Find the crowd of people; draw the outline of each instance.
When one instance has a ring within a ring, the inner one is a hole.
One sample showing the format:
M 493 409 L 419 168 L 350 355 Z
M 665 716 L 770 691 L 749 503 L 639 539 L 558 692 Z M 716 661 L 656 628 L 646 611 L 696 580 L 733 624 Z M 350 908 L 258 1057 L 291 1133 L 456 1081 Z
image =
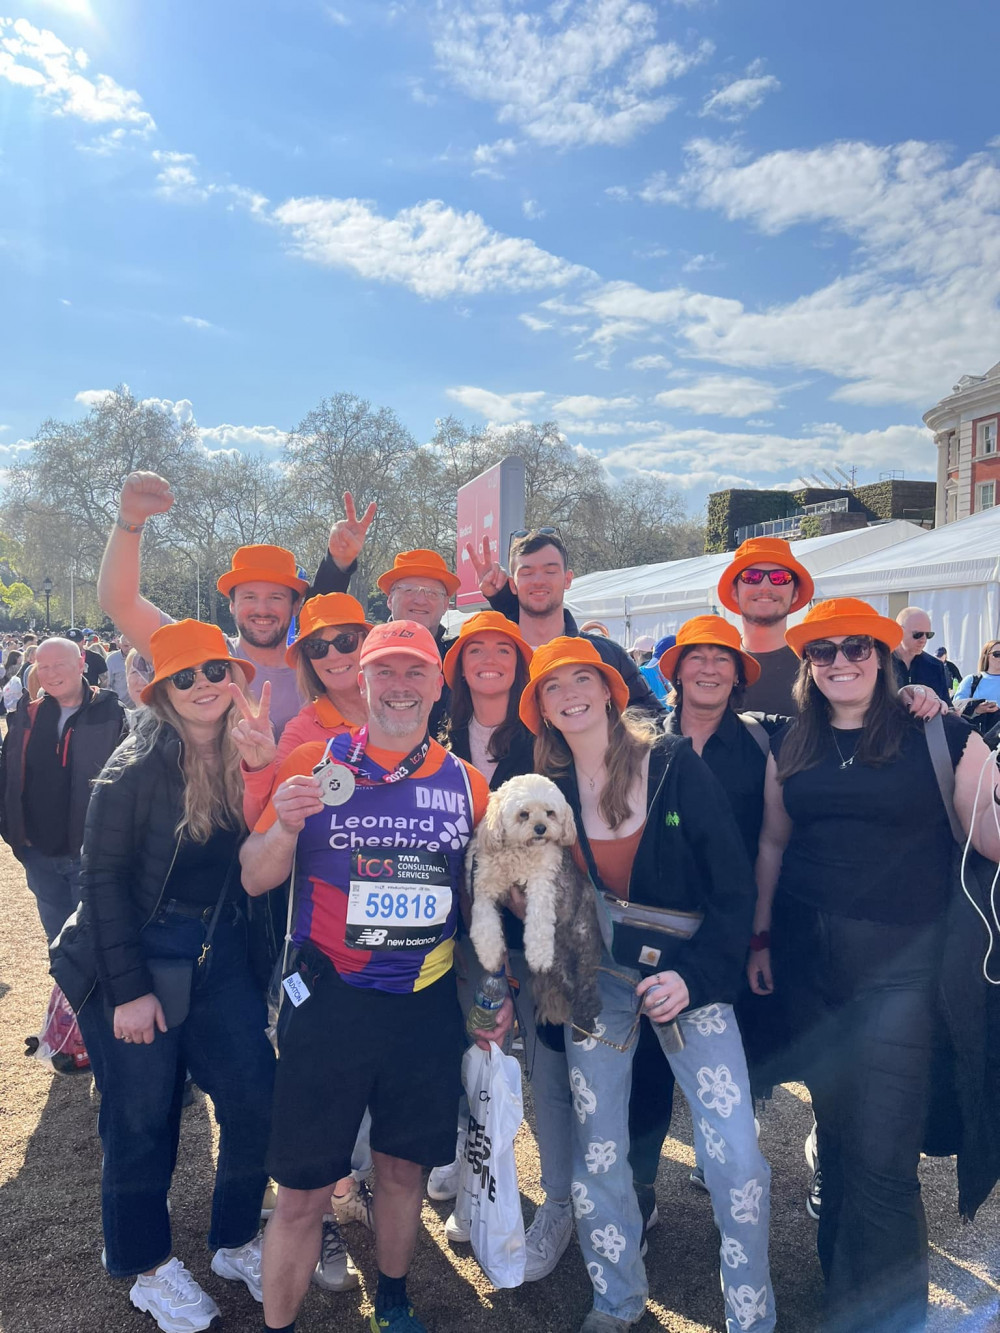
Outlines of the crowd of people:
M 0 832 L 24 867 L 50 947 L 52 972 L 77 1015 L 99 1089 L 104 1266 L 166 1333 L 206 1330 L 220 1310 L 173 1250 L 168 1199 L 188 1078 L 213 1100 L 220 1146 L 208 1232 L 214 1274 L 248 1287 L 268 1333 L 291 1333 L 309 1283 L 340 1292 L 360 1282 L 340 1229 L 350 1221 L 373 1229 L 378 1269 L 371 1330 L 426 1333 L 406 1286 L 424 1197 L 455 1198 L 465 1141 L 460 1072 L 467 1010 L 480 970 L 467 935 L 466 847 L 492 793 L 516 775 L 545 773 L 563 790 L 577 825 L 573 858 L 610 918 L 597 978 L 602 1008 L 591 1032 L 537 1023 L 523 939 L 524 896 L 513 890 L 504 915 L 510 994 L 477 1044 L 506 1047 L 517 1030 L 530 1083 L 544 1199 L 527 1228 L 524 1282 L 544 1281 L 577 1236 L 594 1294 L 580 1333 L 621 1333 L 646 1310 L 645 1234 L 658 1223 L 655 1180 L 678 1084 L 691 1110 L 696 1164 L 690 1178 L 712 1201 L 726 1333 L 770 1333 L 781 1309 L 769 1270 L 770 1175 L 755 1113 L 776 1081 L 803 1080 L 817 1121 L 806 1146 L 829 1333 L 916 1333 L 927 1321 L 928 1241 L 918 1178 L 944 1030 L 967 1109 L 958 1164 L 969 1216 L 1000 1177 L 1000 1143 L 974 1126 L 997 1122 L 998 1058 L 982 1023 L 942 1024 L 936 1008 L 955 968 L 967 984 L 981 964 L 961 930 L 976 905 L 952 872 L 958 836 L 989 862 L 1000 860 L 1000 788 L 991 748 L 1000 698 L 1000 641 L 986 644 L 976 673 L 962 678 L 918 607 L 890 619 L 856 598 L 815 601 L 812 579 L 785 540 L 749 539 L 722 572 L 717 599 L 734 617 L 696 616 L 666 638 L 619 646 L 599 624 L 580 629 L 564 601 L 573 579 L 567 541 L 551 526 L 513 535 L 505 568 L 488 540 L 469 553 L 490 609 L 466 617 L 451 638 L 442 623 L 459 581 L 434 551 L 401 551 L 379 580 L 391 618 L 375 625 L 348 590 L 375 508 L 358 515 L 350 495 L 311 585 L 284 548 L 242 546 L 217 586 L 230 600 L 236 635 L 193 620 L 174 622 L 141 594 L 141 531 L 174 502 L 166 479 L 142 472 L 126 479 L 100 573 L 99 600 L 120 636 L 115 647 L 79 630 L 4 646 L 7 731 L 0 760 Z M 454 1214 L 445 1231 L 457 1243 L 469 1236 Z M 984 978 L 971 1003 L 992 1004 Z

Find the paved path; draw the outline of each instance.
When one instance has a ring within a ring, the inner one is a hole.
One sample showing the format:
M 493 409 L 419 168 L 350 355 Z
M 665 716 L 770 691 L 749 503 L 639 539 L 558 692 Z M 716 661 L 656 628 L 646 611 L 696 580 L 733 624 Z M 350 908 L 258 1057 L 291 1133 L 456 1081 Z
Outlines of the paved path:
M 109 1280 L 100 1268 L 99 1150 L 95 1103 L 90 1075 L 59 1076 L 22 1056 L 24 1036 L 38 1029 L 48 996 L 44 940 L 20 868 L 0 843 L 0 1217 L 0 1333 L 136 1333 L 154 1326 L 128 1303 L 128 1284 Z M 486 1282 L 467 1247 L 450 1248 L 442 1232 L 448 1206 L 428 1203 L 410 1286 L 420 1313 L 434 1333 L 575 1333 L 590 1303 L 590 1285 L 574 1245 L 550 1279 L 515 1291 L 498 1293 Z M 723 1329 L 717 1274 L 717 1239 L 706 1196 L 689 1186 L 690 1124 L 681 1100 L 657 1182 L 660 1225 L 651 1235 L 648 1262 L 651 1303 L 639 1333 L 656 1328 L 678 1333 Z M 971 1227 L 959 1223 L 953 1168 L 950 1161 L 927 1161 L 922 1169 L 932 1248 L 933 1333 L 1000 1329 L 1000 1201 L 996 1193 Z M 761 1144 L 772 1166 L 772 1264 L 781 1333 L 814 1333 L 821 1278 L 815 1256 L 814 1226 L 802 1207 L 808 1172 L 801 1148 L 812 1119 L 801 1088 L 782 1088 L 763 1117 Z M 205 1241 L 216 1135 L 210 1108 L 202 1096 L 185 1114 L 181 1152 L 172 1195 L 176 1250 L 224 1310 L 223 1333 L 258 1333 L 261 1314 L 245 1290 L 212 1276 Z M 352 1225 L 346 1233 L 364 1282 L 359 1292 L 336 1295 L 312 1290 L 298 1325 L 299 1333 L 359 1332 L 366 1327 L 375 1268 L 373 1244 L 364 1229 Z M 520 1177 L 528 1217 L 539 1198 L 537 1153 L 529 1127 L 523 1126 L 517 1143 Z

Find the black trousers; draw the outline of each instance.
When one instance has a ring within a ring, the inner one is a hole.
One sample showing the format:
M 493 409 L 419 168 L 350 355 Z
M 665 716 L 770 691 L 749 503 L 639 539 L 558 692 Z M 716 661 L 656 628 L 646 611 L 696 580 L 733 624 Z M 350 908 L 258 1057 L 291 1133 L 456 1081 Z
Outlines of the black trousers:
M 828 914 L 779 894 L 772 929 L 775 986 L 785 991 L 799 1061 L 813 1100 L 823 1187 L 817 1248 L 827 1284 L 827 1328 L 838 1333 L 912 1333 L 924 1327 L 927 1305 L 927 1234 L 917 1174 L 928 1100 L 934 1004 L 941 935 L 939 924 L 900 927 Z

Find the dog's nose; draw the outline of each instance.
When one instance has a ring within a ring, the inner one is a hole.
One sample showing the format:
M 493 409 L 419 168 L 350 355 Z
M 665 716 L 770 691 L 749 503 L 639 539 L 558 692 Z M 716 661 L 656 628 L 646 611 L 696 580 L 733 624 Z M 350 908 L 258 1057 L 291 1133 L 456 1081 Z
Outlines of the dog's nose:
M 534 826 L 534 833 L 538 836 L 543 836 L 547 831 L 547 826 L 542 823 L 536 823 Z

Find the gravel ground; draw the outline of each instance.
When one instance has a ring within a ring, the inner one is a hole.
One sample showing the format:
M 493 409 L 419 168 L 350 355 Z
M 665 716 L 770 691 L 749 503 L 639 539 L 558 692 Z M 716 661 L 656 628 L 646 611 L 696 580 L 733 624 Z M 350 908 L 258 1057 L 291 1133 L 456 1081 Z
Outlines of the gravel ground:
M 96 1102 L 89 1073 L 63 1077 L 23 1055 L 23 1036 L 38 1030 L 49 992 L 44 939 L 20 867 L 0 844 L 0 1126 L 0 1333 L 133 1333 L 155 1327 L 128 1302 L 128 1283 L 109 1280 L 100 1268 L 99 1145 L 96 1130 Z M 506 1329 L 535 1333 L 577 1330 L 590 1304 L 590 1285 L 575 1245 L 548 1280 L 513 1291 L 494 1291 L 465 1246 L 451 1248 L 442 1232 L 449 1205 L 427 1203 L 410 1285 L 420 1313 L 434 1333 Z M 689 1120 L 681 1098 L 657 1181 L 660 1226 L 650 1234 L 648 1265 L 651 1301 L 641 1329 L 693 1333 L 724 1328 L 716 1268 L 717 1239 L 706 1196 L 686 1181 L 693 1159 Z M 932 1333 L 1000 1329 L 1000 1198 L 995 1194 L 970 1227 L 957 1217 L 954 1169 L 948 1160 L 927 1160 L 921 1170 L 931 1239 Z M 819 1276 L 813 1226 L 802 1205 L 809 1174 L 801 1149 L 811 1122 L 805 1091 L 793 1085 L 779 1089 L 762 1118 L 761 1144 L 772 1167 L 772 1269 L 781 1333 L 810 1333 L 818 1327 Z M 201 1094 L 185 1114 L 180 1160 L 171 1194 L 177 1251 L 223 1310 L 223 1333 L 257 1333 L 260 1313 L 244 1288 L 212 1276 L 205 1242 L 216 1135 L 210 1107 Z M 345 1295 L 310 1291 L 298 1325 L 300 1333 L 366 1328 L 376 1267 L 371 1236 L 357 1225 L 346 1232 L 363 1287 Z M 529 1110 L 516 1142 L 526 1218 L 540 1199 L 537 1158 Z

